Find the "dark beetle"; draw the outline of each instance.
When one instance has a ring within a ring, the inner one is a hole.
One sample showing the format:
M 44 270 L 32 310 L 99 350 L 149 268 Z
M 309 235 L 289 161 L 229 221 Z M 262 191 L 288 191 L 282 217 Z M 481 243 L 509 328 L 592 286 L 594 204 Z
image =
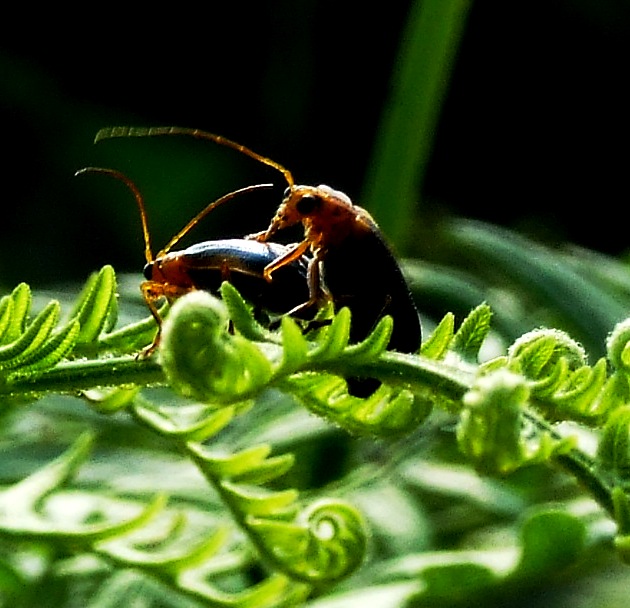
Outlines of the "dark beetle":
M 267 230 L 247 237 L 266 244 L 279 230 L 300 223 L 304 226 L 304 240 L 288 248 L 264 267 L 262 275 L 273 287 L 281 270 L 304 261 L 304 255 L 311 252 L 307 271 L 308 297 L 290 309 L 287 314 L 299 313 L 317 305 L 324 298 L 331 298 L 336 310 L 346 305 L 352 311 L 351 340 L 358 341 L 366 337 L 383 315 L 390 314 L 394 320 L 394 329 L 389 344 L 390 349 L 411 353 L 418 351 L 421 343 L 421 328 L 419 315 L 399 266 L 376 223 L 366 210 L 353 204 L 347 195 L 326 186 L 312 186 L 296 185 L 291 172 L 280 164 L 222 136 L 194 129 L 167 127 L 149 128 L 115 127 L 98 131 L 96 141 L 116 137 L 136 137 L 170 135 L 186 135 L 215 142 L 231 148 L 275 169 L 282 174 L 288 185 L 284 198 Z M 181 260 L 186 273 L 167 278 L 157 272 L 158 261 L 169 252 L 173 244 L 211 209 L 238 194 L 261 186 L 249 187 L 228 195 L 211 204 L 186 226 L 154 260 L 148 253 L 147 259 L 152 270 L 150 279 L 144 284 L 143 293 L 158 320 L 153 300 L 159 296 L 173 297 L 179 294 L 178 283 L 185 290 L 194 287 L 188 271 L 188 261 Z M 297 300 L 289 291 L 276 285 L 273 292 L 289 302 Z M 374 389 L 358 390 L 363 397 Z M 148 234 L 145 226 L 145 239 L 149 253 Z M 172 281 L 166 289 L 166 280 Z
M 421 328 L 418 312 L 399 266 L 376 223 L 364 209 L 354 205 L 346 195 L 321 184 L 317 187 L 305 186 L 291 186 L 285 193 L 285 197 L 268 229 L 252 237 L 265 242 L 279 230 L 299 222 L 305 226 L 305 240 L 283 256 L 272 262 L 264 271 L 268 279 L 286 264 L 291 262 L 310 250 L 314 256 L 309 263 L 309 284 L 310 298 L 303 306 L 308 306 L 322 297 L 322 291 L 327 291 L 334 303 L 336 310 L 346 305 L 352 311 L 351 340 L 358 341 L 366 337 L 383 315 L 390 314 L 394 320 L 394 328 L 389 345 L 390 349 L 410 353 L 418 351 L 421 340 Z
M 352 316 L 350 337 L 352 341 L 360 341 L 368 335 L 382 316 L 388 314 L 392 316 L 395 325 L 387 348 L 401 352 L 414 353 L 418 351 L 421 343 L 421 327 L 418 312 L 399 266 L 376 223 L 364 209 L 354 205 L 346 195 L 323 185 L 316 187 L 291 185 L 287 190 L 283 201 L 266 231 L 252 236 L 264 242 L 281 229 L 299 222 L 305 227 L 305 240 L 282 257 L 271 263 L 265 270 L 265 276 L 270 277 L 309 250 L 314 255 L 309 264 L 309 300 L 292 313 L 318 302 L 324 289 L 331 295 L 336 311 L 344 305 L 351 309 Z M 372 378 L 348 378 L 349 391 L 355 396 L 368 397 L 380 384 Z
M 223 281 L 229 281 L 245 299 L 266 310 L 280 314 L 286 313 L 308 299 L 307 272 L 309 259 L 305 256 L 280 269 L 271 283 L 263 278 L 264 268 L 287 252 L 291 246 L 274 243 L 265 243 L 244 239 L 226 239 L 201 242 L 182 250 L 168 252 L 145 265 L 144 275 L 153 290 L 168 290 L 168 286 L 174 286 L 175 290 L 184 292 L 196 289 L 216 292 Z
M 269 186 L 265 184 L 248 187 L 228 194 L 210 204 L 182 228 L 156 256 L 152 251 L 145 204 L 141 193 L 133 181 L 121 172 L 113 169 L 90 167 L 80 170 L 78 174 L 92 172 L 110 175 L 123 182 L 134 194 L 140 213 L 145 245 L 146 264 L 144 268 L 145 281 L 141 285 L 141 290 L 148 307 L 158 325 L 158 333 L 153 343 L 143 353 L 148 355 L 158 346 L 162 321 L 155 302 L 163 297 L 171 301 L 190 291 L 198 289 L 216 292 L 223 281 L 230 281 L 245 298 L 255 304 L 258 308 L 282 315 L 297 307 L 309 297 L 307 278 L 309 257 L 303 256 L 284 266 L 272 284 L 264 278 L 264 269 L 291 250 L 293 246 L 276 243 L 264 243 L 249 239 L 227 239 L 201 242 L 182 250 L 172 251 L 173 247 L 216 206 L 238 195 Z

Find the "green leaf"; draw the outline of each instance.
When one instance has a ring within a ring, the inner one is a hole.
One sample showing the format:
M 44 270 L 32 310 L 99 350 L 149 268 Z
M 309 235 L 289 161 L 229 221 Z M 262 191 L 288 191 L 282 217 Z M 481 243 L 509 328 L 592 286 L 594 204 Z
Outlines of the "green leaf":
M 255 466 L 241 471 L 240 473 L 232 475 L 233 480 L 248 485 L 258 485 L 266 483 L 282 476 L 292 469 L 295 463 L 295 455 L 288 453 L 273 457 L 267 458 Z
M 452 341 L 454 334 L 455 316 L 451 313 L 447 313 L 434 330 L 430 337 L 422 343 L 421 354 L 428 358 L 438 360 L 444 357 Z
M 618 408 L 611 414 L 606 422 L 598 448 L 597 457 L 598 465 L 603 470 L 613 475 L 619 484 L 630 487 L 630 406 L 624 406 Z
M 420 425 L 431 411 L 432 402 L 424 399 L 403 386 L 396 387 L 383 384 L 371 395 L 365 398 L 354 397 L 348 393 L 346 382 L 342 378 L 328 374 L 318 373 L 299 373 L 281 382 L 281 386 L 297 397 L 310 411 L 331 421 L 352 433 L 361 435 L 392 436 L 409 433 Z
M 249 486 L 232 483 L 228 481 L 221 481 L 220 486 L 234 506 L 242 513 L 249 516 L 264 517 L 272 517 L 281 513 L 285 514 L 295 507 L 295 502 L 300 494 L 294 489 L 273 492 L 256 486 Z M 215 476 L 215 471 L 211 462 L 208 466 L 202 466 L 202 470 L 208 470 Z
M 338 311 L 331 323 L 325 330 L 323 340 L 319 341 L 317 347 L 311 354 L 311 358 L 320 362 L 335 358 L 340 355 L 348 344 L 351 320 L 351 315 L 350 311 L 346 306 Z
M 15 368 L 24 363 L 29 362 L 35 357 L 38 350 L 48 339 L 59 317 L 60 309 L 60 304 L 56 301 L 51 301 L 36 317 L 21 336 L 11 344 L 0 347 L 0 370 Z
M 573 515 L 564 511 L 552 509 L 538 512 L 527 518 L 523 525 L 521 533 L 522 541 L 522 553 L 516 573 L 519 576 L 533 576 L 539 573 L 559 571 L 575 562 L 581 554 L 585 547 L 586 535 L 586 528 L 583 522 Z
M 117 313 L 116 277 L 112 266 L 105 266 L 98 273 L 94 273 L 88 280 L 71 313 L 71 318 L 76 318 L 80 325 L 80 331 L 77 341 L 82 344 L 94 342 L 102 332 L 110 332 L 116 321 Z
M 22 360 L 22 363 L 16 373 L 24 374 L 46 369 L 52 367 L 62 360 L 72 349 L 75 345 L 80 331 L 80 326 L 77 320 L 73 320 L 52 335 L 36 352 L 31 354 L 29 358 Z
M 2 492 L 0 499 L 3 507 L 3 515 L 13 512 L 23 512 L 32 509 L 36 503 L 70 478 L 87 458 L 92 448 L 94 439 L 92 433 L 83 433 L 68 450 L 54 461 L 28 477 Z
M 464 320 L 453 338 L 451 345 L 452 350 L 459 354 L 466 361 L 476 363 L 479 353 L 479 351 L 489 332 L 491 327 L 492 312 L 490 308 L 487 304 L 483 303 L 470 312 Z
M 143 548 L 128 538 L 118 538 L 99 544 L 99 552 L 106 555 L 129 567 L 138 567 L 149 571 L 154 570 L 176 574 L 197 566 L 210 559 L 223 548 L 229 538 L 229 528 L 225 526 L 218 528 L 200 540 L 191 545 L 189 541 L 184 544 L 179 542 L 178 539 L 170 538 L 165 548 L 155 548 L 156 542 L 149 543 L 149 550 Z
M 247 471 L 255 468 L 268 457 L 271 451 L 271 447 L 265 444 L 261 444 L 241 451 L 234 454 L 216 455 L 206 450 L 201 450 L 195 446 L 189 446 L 189 449 L 196 449 L 198 454 L 202 457 L 207 466 L 211 467 L 214 475 L 226 479 L 232 479 Z
M 627 307 L 616 295 L 606 291 L 588 277 L 578 273 L 569 265 L 565 263 L 561 255 L 511 231 L 474 221 L 459 220 L 452 222 L 447 232 L 447 238 L 459 247 L 460 254 L 470 252 L 485 262 L 488 273 L 494 274 L 499 270 L 512 281 L 517 282 L 524 289 L 528 296 L 537 298 L 553 310 L 556 316 L 561 315 L 573 327 L 579 328 L 581 332 L 580 340 L 586 344 L 593 356 L 598 357 L 604 354 L 602 346 L 603 341 L 613 325 L 627 316 Z
M 349 345 L 344 349 L 343 359 L 354 364 L 359 364 L 364 361 L 369 362 L 377 359 L 381 354 L 385 352 L 388 346 L 393 328 L 393 320 L 391 316 L 387 315 L 382 317 L 374 328 L 367 337 L 358 343 Z
M 143 422 L 158 433 L 185 441 L 204 441 L 218 433 L 230 423 L 236 414 L 236 408 L 232 406 L 223 407 L 217 410 L 206 405 L 194 404 L 185 405 L 181 404 L 175 406 L 155 405 L 144 399 L 136 398 L 133 407 L 134 414 Z
M 5 342 L 3 339 L 5 333 L 10 325 L 12 317 L 14 305 L 13 300 L 11 296 L 3 296 L 0 300 L 0 344 Z
M 291 373 L 298 369 L 306 363 L 308 356 L 308 344 L 296 322 L 291 318 L 285 315 L 281 322 L 281 329 L 283 356 L 281 365 L 276 371 L 276 375 Z
M 13 291 L 10 295 L 2 298 L 2 304 L 0 307 L 2 314 L 0 317 L 1 322 L 0 327 L 0 344 L 10 344 L 18 339 L 24 330 L 32 299 L 30 287 L 24 283 L 20 283 Z
M 227 309 L 229 319 L 233 323 L 235 330 L 239 332 L 244 338 L 254 341 L 265 341 L 271 339 L 271 334 L 256 321 L 250 307 L 231 283 L 224 281 L 220 288 L 221 297 L 224 302 Z

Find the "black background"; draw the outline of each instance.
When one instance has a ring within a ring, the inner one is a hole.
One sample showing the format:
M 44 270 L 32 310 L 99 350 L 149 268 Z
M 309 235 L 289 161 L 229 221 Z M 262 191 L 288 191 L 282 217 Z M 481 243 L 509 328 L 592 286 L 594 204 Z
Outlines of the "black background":
M 10 288 L 18 279 L 42 284 L 80 277 L 108 262 L 123 270 L 141 270 L 144 250 L 136 210 L 128 195 L 101 177 L 72 178 L 75 170 L 89 164 L 115 165 L 137 178 L 147 199 L 157 244 L 166 241 L 202 204 L 226 191 L 224 186 L 204 187 L 204 199 L 190 193 L 188 204 L 158 201 L 177 185 L 186 192 L 186 182 L 211 165 L 222 178 L 235 174 L 231 188 L 258 180 L 258 169 L 228 153 L 197 145 L 185 165 L 168 164 L 175 143 L 152 140 L 107 142 L 93 148 L 91 139 L 99 128 L 113 124 L 192 126 L 224 134 L 284 163 L 302 183 L 327 183 L 355 197 L 359 196 L 410 3 L 397 0 L 378 7 L 345 2 L 276 0 L 264 3 L 207 4 L 194 10 L 172 5 L 141 15 L 111 6 L 19 15 L 4 20 L 0 42 L 0 100 L 3 204 L 0 228 L 0 284 Z M 571 241 L 612 254 L 624 253 L 628 245 L 625 210 L 628 203 L 628 60 L 630 56 L 630 3 L 624 0 L 547 0 L 535 2 L 480 1 L 473 4 L 441 117 L 422 195 L 430 214 L 453 213 L 503 224 L 556 243 Z M 225 227 L 220 218 L 215 230 L 242 233 L 265 227 L 239 206 L 239 228 Z M 401 253 L 422 256 L 422 247 Z M 273 204 L 263 212 L 268 219 Z

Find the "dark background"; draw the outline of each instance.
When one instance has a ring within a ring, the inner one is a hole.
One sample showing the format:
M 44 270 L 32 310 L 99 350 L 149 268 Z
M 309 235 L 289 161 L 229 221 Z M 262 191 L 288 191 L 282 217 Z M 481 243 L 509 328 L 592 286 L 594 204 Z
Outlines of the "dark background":
M 264 3 L 206 4 L 199 13 L 168 5 L 168 11 L 139 17 L 108 7 L 108 12 L 35 14 L 41 31 L 26 26 L 35 15 L 4 19 L 0 41 L 0 103 L 3 200 L 0 228 L 0 285 L 10 287 L 21 279 L 38 285 L 79 278 L 108 262 L 120 270 L 140 270 L 145 260 L 137 212 L 128 192 L 101 176 L 72 177 L 84 165 L 114 166 L 131 174 L 146 196 L 154 238 L 158 248 L 205 203 L 233 188 L 278 177 L 233 153 L 204 142 L 117 140 L 91 146 L 96 130 L 112 124 L 192 126 L 217 132 L 243 143 L 289 167 L 300 183 L 328 183 L 358 199 L 388 89 L 410 3 L 396 0 L 379 7 L 345 2 L 275 0 Z M 628 248 L 626 209 L 628 202 L 628 68 L 630 56 L 630 3 L 626 0 L 552 0 L 513 3 L 497 0 L 473 3 L 434 143 L 434 152 L 423 187 L 424 215 L 457 214 L 504 224 L 557 244 L 569 240 L 617 256 Z M 195 239 L 246 233 L 264 228 L 275 202 L 239 203 L 231 219 L 221 212 Z M 403 254 L 422 256 L 432 243 L 422 242 Z

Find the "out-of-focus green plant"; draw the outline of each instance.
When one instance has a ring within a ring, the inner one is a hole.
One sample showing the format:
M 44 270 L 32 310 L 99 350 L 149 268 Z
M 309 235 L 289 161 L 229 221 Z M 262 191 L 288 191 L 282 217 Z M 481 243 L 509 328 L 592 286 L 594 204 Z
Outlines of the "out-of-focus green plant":
M 14 479 L 0 492 L 0 528 L 4 596 L 25 603 L 43 586 L 59 599 L 68 585 L 88 585 L 90 598 L 119 598 L 133 590 L 175 606 L 184 601 L 210 606 L 359 605 L 368 589 L 392 606 L 437 601 L 453 606 L 459 598 L 500 594 L 518 586 L 534 586 L 598 555 L 612 539 L 625 561 L 630 523 L 628 441 L 630 435 L 627 320 L 615 325 L 606 345 L 606 357 L 589 363 L 587 351 L 562 330 L 539 329 L 524 334 L 505 351 L 479 362 L 479 354 L 492 334 L 492 310 L 486 303 L 476 307 L 456 330 L 453 315 L 445 315 L 416 355 L 385 351 L 393 321 L 385 316 L 362 344 L 348 344 L 351 315 L 343 309 L 325 326 L 306 336 L 289 316 L 273 332 L 259 325 L 245 302 L 229 283 L 222 284 L 220 300 L 206 292 L 193 292 L 175 301 L 164 323 L 158 357 L 137 357 L 140 348 L 151 342 L 156 328 L 151 318 L 117 327 L 116 278 L 109 266 L 92 277 L 65 318 L 54 300 L 31 318 L 30 288 L 22 284 L 0 301 L 0 394 L 3 405 L 3 444 L 19 437 L 19 445 L 5 459 L 2 475 Z M 520 526 L 519 536 L 498 546 L 467 548 L 465 539 L 484 519 L 489 526 Z M 307 455 L 324 458 L 331 438 L 354 454 L 331 479 Z M 347 394 L 346 376 L 375 377 L 383 385 L 365 400 Z M 34 410 L 53 430 L 52 444 L 72 444 L 58 459 L 47 463 L 47 438 L 32 418 Z M 34 461 L 18 479 L 7 464 L 30 454 Z M 583 488 L 552 489 L 566 470 Z M 82 396 L 60 414 L 56 394 Z M 458 496 L 442 515 L 453 514 L 440 523 L 438 504 L 450 494 Z M 375 456 L 346 469 L 372 443 Z M 137 465 L 141 485 L 120 484 Z M 98 464 L 103 456 L 113 470 L 99 481 Z M 519 475 L 534 475 L 538 487 L 520 487 Z M 428 457 L 426 442 L 439 444 L 442 457 Z M 40 566 L 36 576 L 23 568 L 35 555 Z M 461 538 L 450 550 L 438 539 L 446 535 Z M 27 423 L 34 426 L 34 440 L 18 433 Z M 592 500 L 588 509 L 576 509 L 576 501 Z M 165 462 L 179 471 L 174 478 Z
M 494 605 L 532 606 L 535 597 L 553 598 L 583 574 L 592 586 L 611 583 L 610 571 L 630 555 L 628 355 L 630 281 L 626 265 L 585 251 L 554 251 L 485 224 L 457 220 L 435 229 L 456 265 L 406 260 L 404 268 L 421 310 L 452 310 L 437 321 L 423 313 L 425 341 L 419 354 L 386 351 L 393 321 L 385 316 L 362 344 L 348 344 L 351 317 L 345 309 L 317 332 L 306 334 L 288 317 L 273 331 L 259 325 L 240 296 L 227 282 L 218 294 L 192 293 L 176 302 L 166 319 L 160 353 L 150 358 L 137 356 L 156 334 L 153 318 L 132 320 L 131 288 L 108 266 L 92 276 L 73 306 L 41 300 L 23 283 L 0 300 L 0 604 L 15 606 L 307 606 L 311 608 Z M 376 171 L 366 201 L 392 238 L 404 240 L 410 226 L 408 207 L 430 154 L 431 139 L 469 2 L 416 2 L 402 50 L 390 107 L 375 154 Z M 366 400 L 348 394 L 345 377 L 377 377 L 383 385 Z
M 420 207 L 423 181 L 432 152 L 436 129 L 467 18 L 472 2 L 468 0 L 423 0 L 412 3 L 405 30 L 402 34 L 398 58 L 392 75 L 391 92 L 385 108 L 375 143 L 362 202 L 375 216 L 385 232 L 401 249 L 413 240 L 409 220 Z

